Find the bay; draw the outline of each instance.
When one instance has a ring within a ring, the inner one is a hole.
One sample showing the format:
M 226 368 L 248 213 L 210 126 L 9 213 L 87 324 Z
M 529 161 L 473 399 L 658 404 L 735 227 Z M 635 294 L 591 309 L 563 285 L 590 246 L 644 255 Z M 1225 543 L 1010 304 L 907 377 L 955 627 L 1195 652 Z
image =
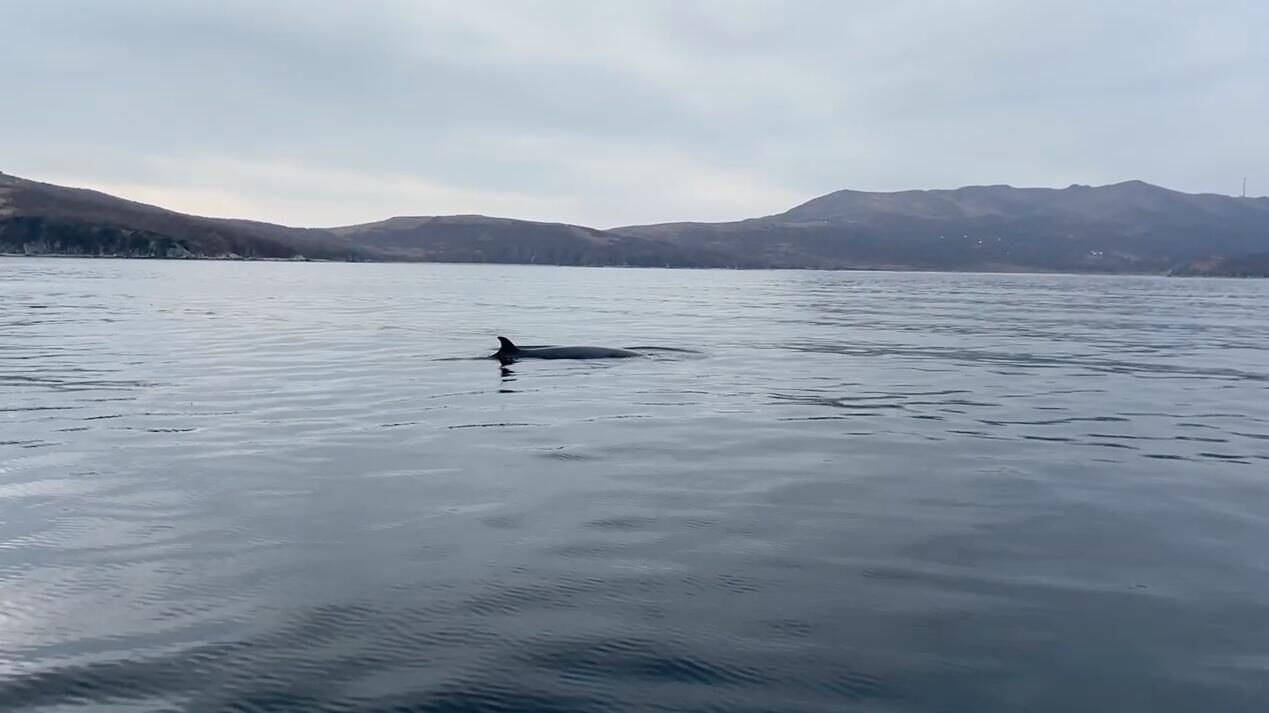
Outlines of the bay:
M 396 265 L 9 259 L 0 268 L 0 709 L 335 711 L 1260 711 L 1269 687 L 1269 282 L 1041 275 L 633 270 L 474 265 Z M 497 335 L 522 343 L 673 347 L 648 359 L 496 363 Z

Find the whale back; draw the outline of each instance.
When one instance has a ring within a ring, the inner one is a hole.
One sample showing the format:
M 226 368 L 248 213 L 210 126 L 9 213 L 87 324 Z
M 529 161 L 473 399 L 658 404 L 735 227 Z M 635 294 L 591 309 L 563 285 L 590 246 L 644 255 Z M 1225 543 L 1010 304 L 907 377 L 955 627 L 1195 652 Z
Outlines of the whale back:
M 505 363 L 524 358 L 549 359 L 595 359 L 645 356 L 639 352 L 623 349 L 588 346 L 550 346 L 538 345 L 519 347 L 505 337 L 499 336 L 500 349 L 491 356 Z

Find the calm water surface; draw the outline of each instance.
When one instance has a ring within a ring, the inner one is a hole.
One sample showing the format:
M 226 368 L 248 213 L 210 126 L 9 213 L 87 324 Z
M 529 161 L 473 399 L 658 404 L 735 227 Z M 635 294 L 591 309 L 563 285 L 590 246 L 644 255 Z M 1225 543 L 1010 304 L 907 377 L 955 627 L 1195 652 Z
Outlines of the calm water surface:
M 1269 696 L 1269 281 L 855 273 L 599 270 L 533 267 L 0 260 L 0 711 L 402 711 L 1263 711 Z M 499 333 L 526 344 L 662 345 L 700 352 L 604 362 L 522 362 L 505 371 L 488 359 Z

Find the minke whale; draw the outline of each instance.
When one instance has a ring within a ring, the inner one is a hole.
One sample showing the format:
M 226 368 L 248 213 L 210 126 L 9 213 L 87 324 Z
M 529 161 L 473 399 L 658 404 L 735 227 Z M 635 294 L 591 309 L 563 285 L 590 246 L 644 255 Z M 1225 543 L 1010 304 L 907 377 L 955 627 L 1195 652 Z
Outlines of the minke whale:
M 505 364 L 521 359 L 591 359 L 640 357 L 645 355 L 639 352 L 625 349 L 589 346 L 532 346 L 518 347 L 509 339 L 499 336 L 500 348 L 492 357 Z

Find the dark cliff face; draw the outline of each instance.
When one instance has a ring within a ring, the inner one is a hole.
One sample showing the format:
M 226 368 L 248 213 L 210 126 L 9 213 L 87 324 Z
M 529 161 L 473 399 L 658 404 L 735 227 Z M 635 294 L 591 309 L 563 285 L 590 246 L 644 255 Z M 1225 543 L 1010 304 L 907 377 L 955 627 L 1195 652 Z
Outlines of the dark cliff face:
M 302 229 L 251 221 L 194 217 L 89 191 L 45 184 L 0 174 L 0 252 L 26 254 L 110 255 L 134 257 L 241 257 L 387 261 L 438 261 L 610 266 L 615 265 L 689 267 L 978 270 L 1165 273 L 1201 260 L 1269 252 L 1269 199 L 1183 194 L 1136 181 L 1100 187 L 1074 186 L 1063 189 L 1021 189 L 1004 186 L 979 186 L 953 190 L 876 193 L 840 191 L 807 202 L 781 214 L 728 223 L 679 223 L 601 230 L 571 225 L 474 216 L 402 217 L 369 224 L 326 229 Z

